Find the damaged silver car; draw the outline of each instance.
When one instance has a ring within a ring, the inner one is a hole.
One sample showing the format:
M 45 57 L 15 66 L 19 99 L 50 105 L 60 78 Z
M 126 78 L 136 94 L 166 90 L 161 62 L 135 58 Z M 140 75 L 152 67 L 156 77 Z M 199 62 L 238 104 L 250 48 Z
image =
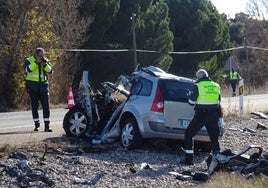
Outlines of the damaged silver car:
M 122 146 L 128 149 L 134 149 L 141 146 L 143 139 L 152 138 L 159 138 L 183 140 L 185 131 L 194 114 L 194 107 L 188 104 L 188 96 L 194 85 L 195 80 L 170 74 L 154 66 L 150 66 L 144 68 L 138 69 L 129 76 L 120 75 L 116 83 L 106 82 L 102 83 L 104 90 L 101 95 L 97 96 L 90 92 L 90 87 L 87 82 L 87 72 L 83 76 L 83 93 L 74 108 L 69 110 L 64 119 L 64 129 L 69 136 L 85 136 L 90 137 L 94 140 L 99 139 L 100 142 L 110 142 L 119 139 Z M 204 126 L 193 139 L 205 150 L 209 150 L 210 146 L 210 142 L 208 134 Z M 220 128 L 220 136 L 222 136 L 224 128 L 224 124 L 222 118 L 223 114 L 219 113 L 220 118 L 218 125 Z M 125 98 L 120 100 L 115 99 L 116 93 L 120 93 Z M 106 114 L 104 111 L 110 111 Z

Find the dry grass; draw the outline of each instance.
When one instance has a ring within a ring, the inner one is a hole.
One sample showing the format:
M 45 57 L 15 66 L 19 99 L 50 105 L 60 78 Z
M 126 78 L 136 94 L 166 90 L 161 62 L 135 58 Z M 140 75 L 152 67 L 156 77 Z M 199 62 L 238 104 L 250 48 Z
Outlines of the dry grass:
M 51 103 L 50 106 L 51 109 L 66 108 L 67 108 L 68 105 L 66 100 L 66 104 L 61 103 L 55 104 Z
M 233 115 L 231 114 L 237 115 L 241 112 L 239 110 L 240 108 L 239 103 L 232 103 L 233 98 L 231 96 L 231 92 L 232 90 L 230 85 L 226 84 L 221 84 L 221 92 L 222 98 L 223 98 L 228 101 L 227 102 L 223 108 L 225 116 L 226 115 Z M 244 102 L 244 115 L 257 110 L 255 109 L 259 109 L 256 111 L 261 111 L 265 113 L 267 113 L 268 111 L 268 107 L 266 103 L 264 103 L 257 107 L 251 100 L 250 103 Z M 268 81 L 267 84 L 265 86 L 257 88 L 251 86 L 251 95 L 266 94 L 268 94 Z M 244 86 L 244 94 L 245 96 L 248 95 L 247 90 L 248 90 L 247 86 Z M 236 91 L 238 95 L 238 87 Z
M 204 188 L 216 188 L 214 187 L 221 188 L 235 188 L 239 187 L 248 188 L 267 188 L 268 186 L 268 179 L 266 178 L 260 178 L 262 177 L 257 178 L 247 179 L 243 177 L 243 176 L 239 174 L 235 174 L 220 172 L 221 173 L 214 174 L 209 181 L 197 187 Z
M 70 146 L 68 142 L 64 142 L 61 140 L 56 140 L 52 142 L 50 141 L 43 143 L 45 142 L 39 143 L 41 142 L 36 142 L 23 145 L 19 146 L 11 146 L 7 144 L 5 145 L 1 145 L 0 148 L 0 163 L 7 160 L 9 158 L 9 154 L 13 152 L 17 152 L 25 154 L 28 157 L 32 155 L 37 157 L 46 159 L 50 157 L 46 155 L 48 149 L 50 152 L 50 154 L 64 153 L 64 151 L 67 151 Z M 78 148 L 73 148 L 76 149 Z
M 262 94 L 267 94 L 268 92 L 268 82 L 264 85 L 266 86 L 260 87 L 250 86 L 250 93 L 251 95 Z M 221 93 L 222 97 L 230 97 L 232 93 L 232 90 L 230 85 L 228 84 L 222 84 L 220 85 L 221 87 Z M 247 85 L 244 85 L 244 95 L 248 95 L 249 93 L 249 89 Z M 238 86 L 237 84 L 236 92 L 238 92 Z
M 62 150 L 66 150 L 66 148 L 73 147 L 77 147 L 82 145 L 85 144 L 85 143 L 90 145 L 91 143 L 89 142 L 81 143 L 81 140 L 74 137 L 67 138 L 63 137 L 65 138 L 54 138 L 47 141 L 41 142 L 33 142 L 22 145 L 16 146 L 11 146 L 8 144 L 0 145 L 0 154 L 6 154 L 8 153 L 17 151 L 17 152 L 21 151 L 22 152 L 30 152 L 28 151 L 35 152 L 44 152 L 45 150 L 46 144 L 49 149 L 53 149 L 58 150 L 56 149 Z
M 12 148 L 9 144 L 5 144 L 1 146 L 0 149 L 0 153 L 2 153 L 9 152 Z

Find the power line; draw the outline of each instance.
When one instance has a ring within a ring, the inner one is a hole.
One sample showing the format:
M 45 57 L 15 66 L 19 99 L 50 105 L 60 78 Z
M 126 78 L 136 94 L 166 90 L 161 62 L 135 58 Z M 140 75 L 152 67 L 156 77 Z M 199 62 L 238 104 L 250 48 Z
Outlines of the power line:
M 215 53 L 227 51 L 230 51 L 244 48 L 244 46 L 240 46 L 240 47 L 229 48 L 227 49 L 217 50 L 205 51 L 201 51 L 187 52 L 169 52 L 169 54 L 196 54 L 211 53 Z
M 189 51 L 171 52 L 167 52 L 167 54 L 176 54 L 180 55 L 191 54 L 196 54 L 213 53 L 217 53 L 221 52 L 228 51 L 236 50 L 246 48 L 246 47 L 250 49 L 257 50 L 268 51 L 268 48 L 259 47 L 253 46 L 240 46 L 236 47 L 230 48 L 218 50 L 197 51 Z M 100 49 L 53 49 L 56 50 L 70 52 L 132 52 L 135 50 L 133 49 L 106 49 L 108 50 Z M 150 50 L 144 50 L 138 49 L 135 51 L 139 52 L 150 53 L 163 53 L 165 52 Z M 9 45 L 0 45 L 0 47 L 12 47 Z
M 246 48 L 246 47 L 250 49 L 259 50 L 268 51 L 268 48 L 257 47 L 253 46 L 240 46 L 231 48 L 216 50 L 198 51 L 189 51 L 171 52 L 167 52 L 167 54 L 181 55 L 194 54 L 198 54 L 213 53 L 217 53 L 221 52 L 237 50 L 241 49 Z M 132 52 L 135 50 L 133 49 L 106 49 L 108 50 L 100 49 L 54 49 L 57 50 L 69 52 L 107 52 Z M 137 52 L 152 53 L 163 53 L 165 52 L 150 50 L 146 50 L 136 49 Z
M 258 50 L 268 51 L 268 48 L 256 47 L 251 46 L 253 47 L 249 46 L 248 46 L 248 48 Z
M 54 49 L 57 50 L 71 52 L 124 52 L 133 51 L 129 49 L 124 49 L 110 50 L 94 49 Z

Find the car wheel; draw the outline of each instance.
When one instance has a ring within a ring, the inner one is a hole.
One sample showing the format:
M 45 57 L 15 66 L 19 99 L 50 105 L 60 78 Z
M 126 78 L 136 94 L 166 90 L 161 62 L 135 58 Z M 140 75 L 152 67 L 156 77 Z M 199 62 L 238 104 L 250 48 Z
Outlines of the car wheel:
M 63 123 L 63 127 L 65 131 L 67 136 L 83 136 L 88 129 L 89 127 L 89 119 L 86 113 L 79 107 L 77 107 L 75 106 L 67 112 L 64 118 Z
M 131 150 L 131 149 L 135 149 L 140 147 L 142 142 L 142 138 L 136 121 L 133 117 L 131 117 L 124 121 L 121 131 L 120 138 L 121 136 L 120 142 L 121 140 L 121 145 L 125 148 Z

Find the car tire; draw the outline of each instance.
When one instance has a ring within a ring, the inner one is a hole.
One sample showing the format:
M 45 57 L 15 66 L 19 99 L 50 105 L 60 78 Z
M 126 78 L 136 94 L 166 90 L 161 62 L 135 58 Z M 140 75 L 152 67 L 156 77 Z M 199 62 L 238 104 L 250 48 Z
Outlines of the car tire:
M 75 106 L 69 110 L 64 117 L 63 124 L 63 128 L 65 131 L 67 136 L 73 137 L 77 137 L 84 136 L 87 131 L 89 128 L 89 122 L 90 122 L 88 117 L 84 110 L 82 108 L 78 106 Z
M 133 117 L 130 117 L 126 119 L 123 124 L 120 135 L 120 142 L 123 147 L 129 150 L 136 149 L 140 147 L 142 143 L 142 137 L 140 133 L 139 128 L 136 121 Z

